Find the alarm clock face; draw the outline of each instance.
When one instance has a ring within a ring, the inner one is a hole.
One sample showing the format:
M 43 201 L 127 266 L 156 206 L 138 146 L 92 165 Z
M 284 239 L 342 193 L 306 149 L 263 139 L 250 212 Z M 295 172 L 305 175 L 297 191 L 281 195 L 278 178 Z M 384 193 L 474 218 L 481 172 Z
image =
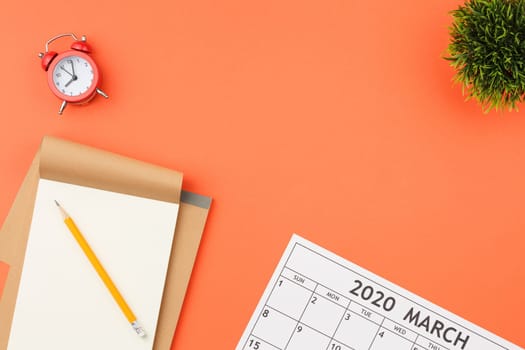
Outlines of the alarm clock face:
M 57 89 L 65 95 L 72 96 L 78 96 L 86 92 L 93 84 L 94 73 L 93 68 L 89 62 L 83 58 L 78 56 L 68 56 L 70 57 L 65 57 L 60 60 L 55 67 L 53 73 L 53 81 Z
M 51 64 L 48 70 L 48 80 L 51 90 L 60 98 L 66 101 L 74 103 L 83 103 L 89 101 L 94 95 L 98 82 L 99 76 L 98 71 L 92 58 L 81 52 L 70 51 L 58 55 Z

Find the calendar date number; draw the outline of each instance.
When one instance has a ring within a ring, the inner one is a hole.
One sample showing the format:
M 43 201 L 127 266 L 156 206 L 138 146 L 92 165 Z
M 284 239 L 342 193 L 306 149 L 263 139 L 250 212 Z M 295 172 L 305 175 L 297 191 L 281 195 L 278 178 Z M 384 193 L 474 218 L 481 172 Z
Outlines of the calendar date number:
M 379 290 L 375 290 L 372 286 L 365 285 L 359 280 L 353 280 L 357 284 L 354 288 L 349 291 L 351 294 L 356 296 L 366 301 L 369 301 L 373 305 L 386 311 L 391 311 L 395 308 L 396 301 L 393 297 L 384 295 L 386 294 Z

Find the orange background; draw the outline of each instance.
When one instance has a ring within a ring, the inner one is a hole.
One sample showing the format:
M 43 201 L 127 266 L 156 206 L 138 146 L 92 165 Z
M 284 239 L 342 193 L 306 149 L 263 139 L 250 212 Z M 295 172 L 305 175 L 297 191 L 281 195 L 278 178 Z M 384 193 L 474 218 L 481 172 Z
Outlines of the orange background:
M 0 17 L 0 65 L 3 75 L 0 87 L 0 223 L 4 220 L 43 135 L 57 136 L 183 171 L 185 189 L 213 196 L 214 201 L 173 345 L 174 349 L 234 349 L 293 231 L 521 346 L 525 347 L 524 317 L 525 305 L 525 264 L 523 257 L 525 222 L 525 113 L 483 113 L 474 101 L 465 103 L 459 86 L 451 84 L 453 71 L 442 57 L 448 44 L 449 12 L 461 2 L 454 0 L 412 1 L 195 0 L 191 1 L 148 0 L 143 2 L 32 0 L 3 2 Z M 86 107 L 69 106 L 61 119 L 56 115 L 60 101 L 50 93 L 37 54 L 52 35 L 68 31 L 87 36 L 103 75 L 102 89 L 110 95 L 109 101 L 99 97 Z

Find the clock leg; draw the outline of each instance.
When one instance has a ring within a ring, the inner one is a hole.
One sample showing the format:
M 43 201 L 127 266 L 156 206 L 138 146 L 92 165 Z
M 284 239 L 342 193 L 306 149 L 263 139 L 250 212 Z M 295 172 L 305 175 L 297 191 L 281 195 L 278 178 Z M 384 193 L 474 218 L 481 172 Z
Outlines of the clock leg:
M 67 105 L 67 101 L 63 101 L 60 107 L 58 114 L 61 115 L 62 115 L 62 114 L 64 110 Z
M 108 98 L 110 97 L 106 94 L 106 93 L 101 90 L 102 89 L 97 88 L 96 91 L 96 92 L 102 96 L 107 99 Z

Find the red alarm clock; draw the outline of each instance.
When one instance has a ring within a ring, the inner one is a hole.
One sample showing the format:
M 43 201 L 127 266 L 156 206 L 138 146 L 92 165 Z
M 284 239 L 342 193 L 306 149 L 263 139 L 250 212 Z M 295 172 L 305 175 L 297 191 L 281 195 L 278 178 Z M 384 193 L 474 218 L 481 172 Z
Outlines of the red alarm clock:
M 48 40 L 45 46 L 45 53 L 40 53 L 41 62 L 41 66 L 47 73 L 48 84 L 51 90 L 57 97 L 63 101 L 58 112 L 61 115 L 68 103 L 75 104 L 83 104 L 89 102 L 97 93 L 106 98 L 109 96 L 99 88 L 100 78 L 99 70 L 95 62 L 89 54 L 92 51 L 86 41 L 86 36 L 82 36 L 80 40 L 72 33 L 65 34 L 60 34 Z M 71 46 L 71 49 L 60 53 L 49 51 L 49 44 L 60 38 L 71 36 L 74 41 Z

